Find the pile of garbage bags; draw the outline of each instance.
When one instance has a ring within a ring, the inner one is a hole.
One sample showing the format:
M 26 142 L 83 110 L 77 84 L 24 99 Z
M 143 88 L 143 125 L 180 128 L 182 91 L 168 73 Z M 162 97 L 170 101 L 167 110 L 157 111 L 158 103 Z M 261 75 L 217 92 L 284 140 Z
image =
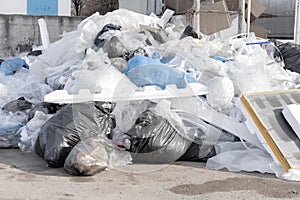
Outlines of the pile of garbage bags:
M 173 25 L 155 16 L 147 16 L 121 9 L 102 16 L 97 13 L 83 20 L 76 30 L 64 34 L 60 40 L 53 43 L 46 49 L 37 53 L 31 53 L 19 58 L 11 58 L 3 61 L 0 67 L 0 101 L 1 111 L 0 148 L 18 147 L 22 150 L 34 152 L 43 158 L 49 167 L 64 167 L 67 172 L 74 175 L 93 175 L 106 169 L 133 163 L 171 163 L 178 160 L 206 162 L 209 169 L 226 168 L 233 171 L 256 171 L 274 173 L 273 161 L 265 150 L 257 143 L 246 141 L 240 129 L 226 128 L 229 123 L 240 125 L 246 120 L 235 103 L 244 92 L 259 91 L 282 90 L 299 88 L 300 80 L 299 68 L 294 60 L 299 59 L 294 46 L 283 44 L 279 46 L 280 54 L 272 41 L 260 43 L 254 35 L 243 37 L 234 37 L 224 41 L 218 40 L 200 40 L 191 27 L 178 32 Z M 70 94 L 75 94 L 84 89 L 95 95 L 108 90 L 116 93 L 128 91 L 128 99 L 124 101 L 94 101 L 58 104 L 44 102 L 44 96 L 56 90 L 66 90 Z M 130 100 L 130 92 L 153 86 L 158 90 L 165 90 L 170 85 L 176 85 L 176 90 L 187 88 L 194 82 L 207 86 L 207 95 L 193 95 L 180 98 L 175 97 L 163 99 L 157 97 L 134 100 Z

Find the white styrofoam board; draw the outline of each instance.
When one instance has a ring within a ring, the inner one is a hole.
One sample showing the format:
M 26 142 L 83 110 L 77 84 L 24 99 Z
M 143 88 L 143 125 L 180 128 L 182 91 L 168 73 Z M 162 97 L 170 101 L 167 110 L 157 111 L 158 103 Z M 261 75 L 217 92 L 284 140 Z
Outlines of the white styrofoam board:
M 136 90 L 132 92 L 127 92 L 131 90 L 126 90 L 126 88 L 121 91 L 116 92 L 113 90 L 107 89 L 103 89 L 100 93 L 94 94 L 90 93 L 90 90 L 84 89 L 79 90 L 78 94 L 70 94 L 65 90 L 57 90 L 48 94 L 44 96 L 44 102 L 65 104 L 66 103 L 76 103 L 92 101 L 118 102 L 123 101 L 145 100 L 148 99 L 165 99 L 185 97 L 203 95 L 207 94 L 207 87 L 201 84 L 197 83 L 189 83 L 186 88 L 180 89 L 177 88 L 176 85 L 168 85 L 165 90 L 161 90 L 154 86 L 146 86 L 142 88 Z
M 285 118 L 288 122 L 289 124 L 292 128 L 298 137 L 299 139 L 300 137 L 300 105 L 292 104 L 290 105 L 285 106 L 282 112 Z

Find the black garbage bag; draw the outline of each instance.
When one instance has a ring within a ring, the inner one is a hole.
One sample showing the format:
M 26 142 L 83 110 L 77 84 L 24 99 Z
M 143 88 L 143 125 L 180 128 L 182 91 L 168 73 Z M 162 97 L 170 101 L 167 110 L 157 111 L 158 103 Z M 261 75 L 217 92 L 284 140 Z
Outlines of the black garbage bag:
M 43 102 L 36 104 L 29 112 L 29 120 L 33 118 L 36 112 L 36 111 L 40 111 L 46 114 L 54 114 L 63 107 L 63 105 L 52 103 Z
M 178 160 L 181 161 L 185 161 L 202 162 L 206 162 L 207 160 L 208 159 L 216 155 L 214 145 L 202 145 L 202 141 L 197 138 L 196 139 L 196 140 L 192 142 L 192 143 L 188 149 Z
M 60 110 L 42 126 L 35 144 L 35 152 L 47 162 L 49 167 L 62 167 L 66 158 L 74 146 L 81 141 L 81 139 L 94 136 L 103 137 L 107 137 L 115 126 L 115 121 L 114 117 L 111 113 L 114 107 L 114 104 L 102 102 L 89 102 L 85 103 L 71 104 L 65 106 Z
M 98 138 L 92 137 L 78 143 L 72 150 L 66 159 L 64 165 L 65 170 L 72 175 L 81 175 L 88 176 L 93 175 L 100 172 L 104 170 L 109 166 L 114 167 L 118 166 L 122 166 L 131 163 L 131 158 L 130 153 L 118 147 L 111 142 L 113 141 L 103 138 Z
M 281 53 L 282 56 L 284 60 L 285 68 L 286 69 L 291 70 L 289 71 L 300 73 L 300 45 L 293 43 L 290 42 L 286 43 L 276 44 L 277 47 Z M 278 51 L 275 55 L 275 56 L 279 56 L 279 55 Z
M 105 40 L 104 39 L 100 39 L 100 38 L 103 34 L 104 33 L 110 30 L 121 30 L 121 26 L 112 24 L 108 24 L 103 27 L 103 28 L 97 35 L 94 42 L 95 45 L 100 48 L 100 47 L 104 47 L 103 46 L 105 42 Z
M 13 112 L 14 113 L 18 111 L 25 111 L 29 109 L 31 109 L 32 105 L 32 103 L 31 103 L 27 101 L 26 101 L 24 97 L 21 97 L 16 100 L 11 101 L 4 105 L 2 109 L 3 110 L 10 112 Z
M 41 50 L 35 50 L 30 52 L 26 55 L 29 56 L 37 56 L 42 55 L 43 51 Z
M 185 29 L 180 38 L 181 39 L 182 39 L 189 36 L 197 39 L 199 38 L 197 33 L 194 31 L 193 26 L 192 28 L 189 24 Z
M 133 162 L 154 163 L 170 163 L 175 161 L 183 155 L 188 149 L 192 142 L 191 140 L 187 138 L 184 134 L 180 133 L 169 123 L 167 119 L 155 114 L 151 111 L 148 110 L 141 114 L 137 120 L 133 128 L 132 128 L 126 133 L 131 137 L 130 139 L 131 145 L 130 150 L 132 153 Z

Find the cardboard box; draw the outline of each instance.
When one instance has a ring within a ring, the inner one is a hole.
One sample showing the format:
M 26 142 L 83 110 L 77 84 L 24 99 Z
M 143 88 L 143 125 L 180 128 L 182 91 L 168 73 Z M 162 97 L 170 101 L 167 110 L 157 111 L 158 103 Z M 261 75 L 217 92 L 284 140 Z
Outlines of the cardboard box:
M 239 11 L 239 1 L 241 0 L 225 0 L 228 8 L 228 10 L 233 11 Z
M 259 0 L 251 0 L 251 17 L 252 21 L 260 16 L 265 10 L 265 8 L 263 4 L 261 4 Z M 248 0 L 246 0 L 246 4 L 245 8 L 246 8 L 245 13 L 245 18 L 247 18 L 248 8 L 247 10 L 248 5 L 247 4 L 248 4 Z
M 166 7 L 171 9 L 178 13 L 179 12 L 185 12 L 193 7 L 194 0 L 165 0 Z
M 260 16 L 265 10 L 265 8 L 263 4 L 258 0 L 252 0 L 251 3 L 251 19 L 254 20 Z M 239 9 L 239 0 L 225 0 L 227 4 L 229 10 L 232 11 L 238 11 Z M 247 14 L 248 10 L 247 8 L 248 0 L 246 0 L 245 11 L 245 18 L 247 18 Z
M 208 35 L 226 29 L 230 27 L 232 22 L 229 14 L 223 13 L 225 14 L 219 13 L 209 13 L 201 12 L 200 17 L 200 31 L 205 34 Z M 208 10 L 215 11 L 228 11 L 227 5 L 226 5 L 225 1 L 222 1 L 215 3 L 200 7 L 202 11 L 210 11 Z
M 267 39 L 268 37 L 268 35 L 269 31 L 260 25 L 253 22 L 250 25 L 250 31 L 255 33 L 256 37 L 264 38 Z

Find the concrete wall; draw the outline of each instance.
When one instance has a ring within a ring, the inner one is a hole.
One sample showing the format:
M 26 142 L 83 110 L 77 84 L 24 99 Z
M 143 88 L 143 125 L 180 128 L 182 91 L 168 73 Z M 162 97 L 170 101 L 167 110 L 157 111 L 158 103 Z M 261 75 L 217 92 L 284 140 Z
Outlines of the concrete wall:
M 0 36 L 1 40 L 0 45 L 0 58 L 4 58 L 17 55 L 22 52 L 26 52 L 30 51 L 33 45 L 37 46 L 41 45 L 41 40 L 39 28 L 38 23 L 39 16 L 17 15 L 0 15 Z M 47 16 L 42 18 L 46 20 L 51 43 L 52 42 L 57 41 L 65 30 L 67 33 L 68 31 L 75 30 L 77 26 L 83 19 L 82 17 L 63 17 L 51 16 Z
M 0 14 L 19 14 L 26 15 L 28 12 L 28 0 L 0 0 L 1 5 L 0 8 Z M 58 12 L 54 15 L 63 16 L 70 16 L 71 12 L 71 0 L 58 0 Z M 38 11 L 36 12 L 41 12 L 42 15 L 43 11 L 44 7 L 40 8 L 37 7 Z M 48 5 L 47 2 L 43 3 L 43 1 L 41 5 L 46 6 Z

